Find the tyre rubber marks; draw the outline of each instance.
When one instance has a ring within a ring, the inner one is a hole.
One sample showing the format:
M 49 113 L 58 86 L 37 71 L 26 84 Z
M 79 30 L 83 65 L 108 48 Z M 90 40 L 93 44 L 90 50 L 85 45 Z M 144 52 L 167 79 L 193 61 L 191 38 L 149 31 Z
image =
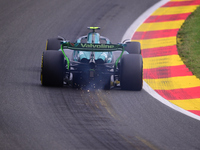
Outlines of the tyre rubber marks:
M 159 94 L 163 97 L 171 102 L 176 105 L 195 114 L 200 116 L 200 80 L 190 72 L 188 68 L 184 64 L 178 54 L 176 44 L 176 36 L 179 30 L 186 19 L 200 4 L 200 0 L 172 0 L 167 3 L 158 9 L 137 29 L 132 38 L 132 40 L 137 41 L 141 43 L 142 52 L 144 64 L 144 79 L 147 84 Z

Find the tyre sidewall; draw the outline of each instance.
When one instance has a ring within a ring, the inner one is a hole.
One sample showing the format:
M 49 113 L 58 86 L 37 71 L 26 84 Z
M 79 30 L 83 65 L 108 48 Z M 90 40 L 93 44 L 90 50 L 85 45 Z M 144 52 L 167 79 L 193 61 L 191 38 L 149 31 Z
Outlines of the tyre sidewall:
M 120 80 L 121 88 L 124 90 L 134 90 L 138 91 L 142 89 L 143 81 L 143 65 L 142 56 L 138 54 L 125 54 L 127 55 L 123 55 L 121 60 L 120 67 Z
M 42 70 L 41 74 L 42 78 L 42 84 L 46 86 L 61 86 L 63 85 L 64 71 L 64 57 L 62 53 L 63 52 L 57 51 L 45 51 L 43 54 Z

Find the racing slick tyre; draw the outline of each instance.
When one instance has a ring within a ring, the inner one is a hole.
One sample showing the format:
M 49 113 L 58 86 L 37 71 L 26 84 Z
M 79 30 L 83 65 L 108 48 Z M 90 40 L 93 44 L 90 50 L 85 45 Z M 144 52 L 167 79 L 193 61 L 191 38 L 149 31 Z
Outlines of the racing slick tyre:
M 124 90 L 131 90 L 140 91 L 142 89 L 143 83 L 143 60 L 141 55 L 139 54 L 127 54 L 122 56 L 120 68 L 120 81 L 121 89 Z
M 126 42 L 127 47 L 126 45 L 125 50 L 126 51 L 130 54 L 141 54 L 141 46 L 139 42 Z
M 52 39 L 47 39 L 46 44 L 46 50 L 59 50 L 60 48 L 60 40 L 59 40 L 56 38 L 50 38 Z
M 63 86 L 64 72 L 64 57 L 62 53 L 63 52 L 57 51 L 46 51 L 44 52 L 43 52 L 41 68 L 41 82 L 43 86 Z

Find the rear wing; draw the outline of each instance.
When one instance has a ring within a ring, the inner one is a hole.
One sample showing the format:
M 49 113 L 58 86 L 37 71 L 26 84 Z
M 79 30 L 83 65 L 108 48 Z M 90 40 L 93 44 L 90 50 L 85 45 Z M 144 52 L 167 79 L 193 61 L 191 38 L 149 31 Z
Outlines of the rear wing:
M 126 44 L 101 44 L 85 43 L 72 43 L 64 41 L 62 41 L 61 44 L 61 48 L 62 52 L 66 59 L 67 63 L 67 69 L 69 70 L 70 63 L 69 59 L 66 55 L 64 51 L 64 49 L 69 49 L 79 51 L 84 51 L 99 52 L 103 52 L 118 51 L 122 51 L 121 54 L 117 60 L 116 59 L 115 65 L 117 68 L 118 63 L 122 56 L 124 52 L 124 46 L 125 48 Z
M 123 44 L 101 44 L 85 43 L 75 43 L 65 42 L 61 42 L 61 49 L 68 49 L 80 51 L 86 51 L 101 52 L 117 51 L 123 51 L 125 46 L 127 45 Z

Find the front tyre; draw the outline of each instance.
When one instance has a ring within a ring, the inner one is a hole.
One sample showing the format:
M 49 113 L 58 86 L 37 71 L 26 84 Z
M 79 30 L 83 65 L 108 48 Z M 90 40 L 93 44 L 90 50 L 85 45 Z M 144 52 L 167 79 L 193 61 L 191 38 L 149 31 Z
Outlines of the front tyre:
M 131 90 L 140 91 L 142 89 L 143 83 L 143 60 L 141 55 L 139 54 L 127 54 L 122 56 L 120 68 L 120 81 L 121 89 L 124 90 Z
M 59 50 L 60 48 L 60 40 L 56 38 L 49 38 L 51 39 L 47 39 L 46 44 L 46 50 Z
M 64 57 L 62 53 L 63 52 L 57 51 L 47 51 L 43 52 L 42 60 L 41 71 L 41 84 L 44 86 L 63 86 L 64 72 Z
M 126 42 L 126 44 L 125 51 L 126 51 L 130 54 L 141 54 L 141 46 L 139 42 L 135 42 L 134 41 L 130 42 Z

